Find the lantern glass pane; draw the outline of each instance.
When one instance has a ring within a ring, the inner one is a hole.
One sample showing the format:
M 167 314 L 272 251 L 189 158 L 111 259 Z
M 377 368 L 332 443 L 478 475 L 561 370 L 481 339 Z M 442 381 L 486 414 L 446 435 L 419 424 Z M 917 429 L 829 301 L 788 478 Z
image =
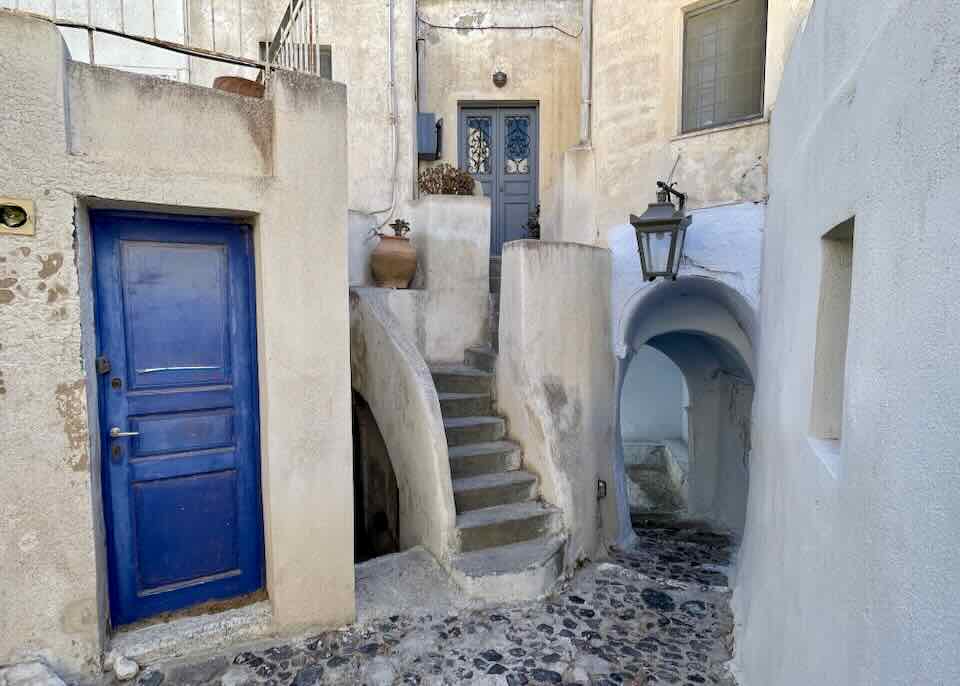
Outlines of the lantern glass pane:
M 642 234 L 645 243 L 644 250 L 647 266 L 650 273 L 664 274 L 668 273 L 670 252 L 673 231 L 665 231 L 665 232 L 647 233 Z
M 676 244 L 676 249 L 674 263 L 672 266 L 672 273 L 674 277 L 676 277 L 682 262 L 687 226 L 686 220 L 680 224 L 677 235 Z

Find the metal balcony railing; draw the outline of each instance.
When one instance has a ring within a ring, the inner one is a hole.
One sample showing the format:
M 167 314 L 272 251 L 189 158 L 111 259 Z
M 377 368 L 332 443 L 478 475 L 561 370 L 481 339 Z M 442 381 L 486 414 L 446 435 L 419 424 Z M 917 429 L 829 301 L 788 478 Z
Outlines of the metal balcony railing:
M 85 58 L 92 64 L 98 63 L 97 34 L 110 35 L 186 55 L 259 70 L 261 79 L 266 78 L 273 67 L 330 76 L 330 48 L 318 44 L 319 26 L 319 0 L 290 0 L 272 40 L 260 43 L 259 59 L 248 57 L 236 48 L 218 45 L 218 38 L 231 31 L 240 36 L 239 40 L 228 41 L 233 46 L 242 45 L 244 9 L 244 0 L 238 0 L 236 9 L 231 16 L 224 16 L 223 5 L 212 0 L 0 0 L 0 8 L 15 10 L 46 18 L 62 28 L 86 32 L 88 54 L 77 58 Z
M 273 38 L 264 48 L 263 61 L 268 65 L 315 74 L 330 78 L 330 48 L 318 44 L 320 14 L 317 0 L 291 0 L 282 18 L 279 26 Z

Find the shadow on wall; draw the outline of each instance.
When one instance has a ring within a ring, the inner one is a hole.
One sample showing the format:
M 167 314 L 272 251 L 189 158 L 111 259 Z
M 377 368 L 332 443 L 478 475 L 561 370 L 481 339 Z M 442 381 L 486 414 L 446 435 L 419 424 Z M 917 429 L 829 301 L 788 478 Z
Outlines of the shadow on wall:
M 712 285 L 705 278 L 663 282 L 632 314 L 628 329 L 629 354 L 620 362 L 618 404 L 625 489 L 633 515 L 655 513 L 705 520 L 739 534 L 743 530 L 747 504 L 751 414 L 753 398 L 753 350 L 748 332 L 752 328 L 741 318 L 750 308 L 744 303 L 729 302 L 740 297 L 721 284 Z

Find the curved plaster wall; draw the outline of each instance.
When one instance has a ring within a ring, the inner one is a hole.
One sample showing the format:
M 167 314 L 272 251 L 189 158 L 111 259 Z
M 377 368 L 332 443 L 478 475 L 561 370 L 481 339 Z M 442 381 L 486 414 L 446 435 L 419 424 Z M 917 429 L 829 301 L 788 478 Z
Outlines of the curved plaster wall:
M 447 445 L 438 398 L 430 372 L 413 342 L 400 333 L 399 325 L 389 311 L 374 299 L 361 292 L 353 291 L 350 296 L 352 385 L 367 401 L 385 441 L 397 477 L 400 499 L 400 549 L 421 545 L 443 562 L 447 559 L 455 523 L 455 511 Z
M 565 564 L 569 571 L 579 559 L 592 558 L 600 551 L 605 538 L 608 543 L 629 528 L 629 518 L 620 521 L 613 492 L 604 500 L 597 500 L 597 479 L 614 484 L 609 457 L 615 443 L 613 398 L 610 393 L 614 377 L 614 363 L 609 335 L 609 310 L 610 256 L 607 250 L 581 244 L 528 240 L 509 242 L 503 251 L 500 323 L 500 349 L 496 375 L 498 411 L 509 419 L 509 436 L 523 446 L 523 467 L 539 476 L 544 500 L 561 508 L 568 537 Z
M 822 0 L 815 3 L 803 32 L 796 38 L 781 87 L 771 131 L 769 221 L 765 232 L 762 307 L 750 500 L 733 604 L 737 616 L 736 661 L 742 686 L 826 684 L 873 685 L 953 684 L 960 681 L 960 595 L 955 591 L 960 580 L 960 449 L 960 336 L 957 219 L 960 214 L 960 91 L 960 5 L 954 0 Z M 840 442 L 829 452 L 810 439 L 825 232 L 856 216 Z

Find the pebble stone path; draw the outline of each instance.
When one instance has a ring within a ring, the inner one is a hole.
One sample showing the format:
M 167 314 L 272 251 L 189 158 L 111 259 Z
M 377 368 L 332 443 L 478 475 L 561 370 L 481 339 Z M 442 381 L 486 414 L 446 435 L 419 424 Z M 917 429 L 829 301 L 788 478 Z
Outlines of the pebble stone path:
M 141 673 L 135 682 L 144 686 L 316 686 L 332 684 L 365 684 L 370 686 L 463 684 L 500 685 L 579 684 L 597 686 L 664 684 L 736 686 L 724 664 L 731 656 L 733 626 L 725 568 L 730 562 L 732 546 L 727 537 L 702 529 L 664 527 L 638 530 L 638 542 L 628 550 L 613 550 L 608 561 L 588 565 L 553 595 L 540 602 L 461 612 L 446 616 L 395 616 L 370 624 L 196 661 L 155 666 Z

